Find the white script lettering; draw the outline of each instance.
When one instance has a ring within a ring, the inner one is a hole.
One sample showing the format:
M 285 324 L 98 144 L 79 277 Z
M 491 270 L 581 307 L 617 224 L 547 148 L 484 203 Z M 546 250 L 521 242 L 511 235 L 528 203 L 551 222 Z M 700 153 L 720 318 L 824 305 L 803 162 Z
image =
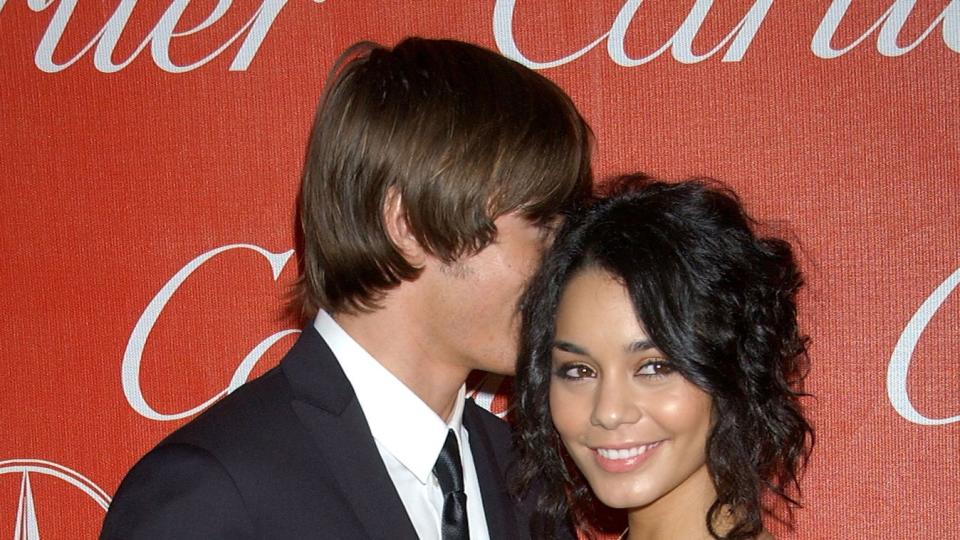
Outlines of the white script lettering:
M 871 34 L 880 28 L 877 38 L 877 49 L 880 54 L 890 57 L 900 56 L 909 52 L 918 45 L 941 23 L 944 42 L 953 52 L 960 52 L 960 0 L 952 0 L 919 37 L 912 43 L 902 47 L 897 43 L 899 35 L 916 4 L 916 0 L 895 0 L 891 6 L 868 30 L 846 47 L 835 49 L 831 43 L 836 32 L 853 0 L 834 0 L 827 11 L 812 40 L 811 49 L 815 55 L 821 58 L 830 59 L 842 56 L 860 44 Z
M 621 66 L 632 67 L 648 63 L 670 49 L 672 57 L 678 62 L 689 64 L 701 62 L 715 55 L 729 44 L 720 61 L 727 62 L 738 62 L 742 60 L 773 4 L 773 0 L 756 0 L 743 17 L 719 43 L 706 53 L 700 54 L 693 53 L 693 43 L 713 5 L 713 0 L 696 0 L 685 19 L 669 40 L 653 52 L 636 58 L 629 56 L 625 49 L 627 31 L 637 16 L 644 0 L 627 0 L 620 9 L 609 30 L 584 46 L 559 58 L 541 61 L 528 58 L 518 47 L 514 33 L 514 19 L 517 0 L 496 0 L 493 16 L 493 30 L 496 44 L 502 54 L 534 69 L 544 69 L 560 66 L 576 60 L 606 40 L 609 59 Z M 901 46 L 898 42 L 898 38 L 916 4 L 916 0 L 893 0 L 892 4 L 868 30 L 847 46 L 837 49 L 831 45 L 838 28 L 851 5 L 853 0 L 833 0 L 812 38 L 811 49 L 815 56 L 825 59 L 837 58 L 851 51 L 873 33 L 877 32 L 877 51 L 884 56 L 892 57 L 904 55 L 914 49 L 938 26 L 942 26 L 943 41 L 950 50 L 960 53 L 960 0 L 952 0 L 913 43 Z
M 738 62 L 742 59 L 772 4 L 774 0 L 757 0 L 735 27 L 711 51 L 698 55 L 693 52 L 692 45 L 713 4 L 713 0 L 697 0 L 684 21 L 670 39 L 654 52 L 638 58 L 630 58 L 625 49 L 626 33 L 644 0 L 627 0 L 613 22 L 610 30 L 582 48 L 564 57 L 555 60 L 540 62 L 529 59 L 518 48 L 513 32 L 513 18 L 517 0 L 498 0 L 495 5 L 493 19 L 495 41 L 502 54 L 533 69 L 541 69 L 559 66 L 577 59 L 606 39 L 608 56 L 618 65 L 629 67 L 641 65 L 651 61 L 659 56 L 669 48 L 674 59 L 685 64 L 697 63 L 712 57 L 729 42 L 733 40 L 722 58 L 723 62 Z
M 223 252 L 238 249 L 251 250 L 266 258 L 270 265 L 274 281 L 278 279 L 282 270 L 293 254 L 293 250 L 280 253 L 273 253 L 253 244 L 232 244 L 211 250 L 200 255 L 189 262 L 165 284 L 148 304 L 143 313 L 135 325 L 127 344 L 124 354 L 121 369 L 121 379 L 124 395 L 133 409 L 146 418 L 161 421 L 171 421 L 191 416 L 203 410 L 244 383 L 255 365 L 270 347 L 285 336 L 299 332 L 299 330 L 286 330 L 275 333 L 262 341 L 243 358 L 227 386 L 223 391 L 194 407 L 184 411 L 168 414 L 158 412 L 147 403 L 140 384 L 140 375 L 143 352 L 150 333 L 168 302 L 192 273 L 205 263 Z
M 114 50 L 136 5 L 138 0 L 121 0 L 113 13 L 103 26 L 81 50 L 71 58 L 60 64 L 52 59 L 79 0 L 61 0 L 36 50 L 35 63 L 40 70 L 49 73 L 55 73 L 63 70 L 75 63 L 95 45 L 93 60 L 96 70 L 105 73 L 113 73 L 125 69 L 150 43 L 152 57 L 157 66 L 167 72 L 180 73 L 192 70 L 207 63 L 219 55 L 246 32 L 245 37 L 228 70 L 243 71 L 248 68 L 276 17 L 288 0 L 265 0 L 248 21 L 228 40 L 206 56 L 191 63 L 181 65 L 174 62 L 169 56 L 169 46 L 172 39 L 197 33 L 216 23 L 231 8 L 232 0 L 219 0 L 206 19 L 193 28 L 177 31 L 176 27 L 190 0 L 174 0 L 154 27 L 128 58 L 116 64 L 113 59 Z M 55 0 L 28 0 L 29 7 L 36 12 L 47 10 Z
M 905 327 L 894 349 L 889 363 L 887 375 L 887 391 L 889 400 L 898 414 L 910 422 L 922 425 L 941 425 L 960 422 L 960 415 L 940 419 L 929 418 L 917 411 L 911 402 L 907 390 L 907 375 L 914 350 L 926 326 L 950 294 L 960 283 L 960 268 L 951 275 L 924 301 Z

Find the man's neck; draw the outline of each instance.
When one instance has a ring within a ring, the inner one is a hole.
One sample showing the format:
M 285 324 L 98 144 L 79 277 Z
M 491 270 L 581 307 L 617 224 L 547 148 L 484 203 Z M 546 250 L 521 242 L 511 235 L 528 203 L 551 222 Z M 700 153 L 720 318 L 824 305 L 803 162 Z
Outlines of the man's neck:
M 372 312 L 334 314 L 333 318 L 345 331 L 375 359 L 411 390 L 445 421 L 449 420 L 459 392 L 471 370 L 432 346 L 429 337 L 422 329 L 430 327 L 423 324 L 416 314 L 390 303 Z

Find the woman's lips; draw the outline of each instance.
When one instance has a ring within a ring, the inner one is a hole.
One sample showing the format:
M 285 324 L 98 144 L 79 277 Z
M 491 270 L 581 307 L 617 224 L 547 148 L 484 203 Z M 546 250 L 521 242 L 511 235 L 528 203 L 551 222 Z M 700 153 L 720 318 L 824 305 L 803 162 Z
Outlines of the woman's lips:
M 602 447 L 593 449 L 597 464 L 605 471 L 613 473 L 619 473 L 632 471 L 641 465 L 664 441 L 660 440 L 655 442 L 646 444 L 629 447 L 608 448 Z

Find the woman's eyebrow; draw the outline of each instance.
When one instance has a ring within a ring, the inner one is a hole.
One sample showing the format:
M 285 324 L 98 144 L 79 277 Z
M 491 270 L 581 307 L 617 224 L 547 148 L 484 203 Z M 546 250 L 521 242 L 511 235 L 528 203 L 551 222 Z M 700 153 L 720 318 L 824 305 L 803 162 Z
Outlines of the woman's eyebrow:
M 644 338 L 633 342 L 626 346 L 626 351 L 631 353 L 640 352 L 655 348 L 655 346 L 651 340 L 647 338 Z
M 568 352 L 576 354 L 585 356 L 589 356 L 589 353 L 584 349 L 572 343 L 561 340 L 557 340 L 553 342 L 553 347 L 562 351 Z

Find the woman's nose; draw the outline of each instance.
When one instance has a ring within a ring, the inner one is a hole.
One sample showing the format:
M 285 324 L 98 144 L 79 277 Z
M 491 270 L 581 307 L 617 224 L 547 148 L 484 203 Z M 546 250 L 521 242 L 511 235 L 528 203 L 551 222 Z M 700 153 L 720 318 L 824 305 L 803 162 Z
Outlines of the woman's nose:
M 597 387 L 591 418 L 591 424 L 610 430 L 614 429 L 623 424 L 631 424 L 639 421 L 642 416 L 642 408 L 630 386 L 629 381 L 622 381 L 615 379 L 602 380 Z

